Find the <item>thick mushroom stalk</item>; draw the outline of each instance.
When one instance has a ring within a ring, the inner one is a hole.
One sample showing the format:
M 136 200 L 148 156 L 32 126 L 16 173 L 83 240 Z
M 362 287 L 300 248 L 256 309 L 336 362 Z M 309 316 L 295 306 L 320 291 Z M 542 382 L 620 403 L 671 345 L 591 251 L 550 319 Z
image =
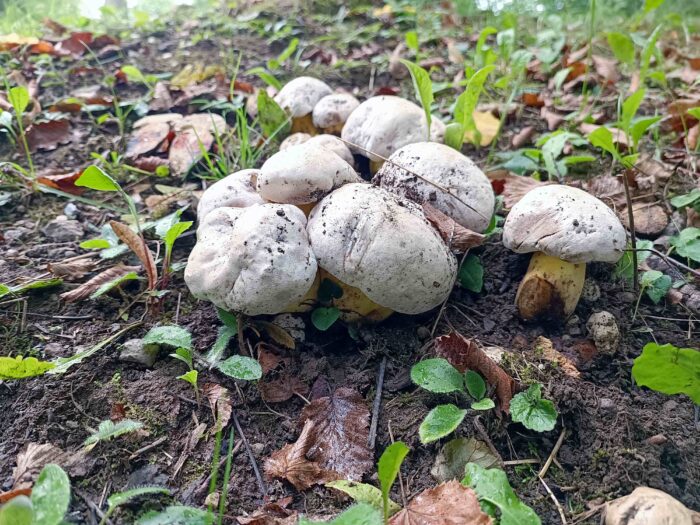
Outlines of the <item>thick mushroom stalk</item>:
M 621 257 L 626 243 L 626 233 L 615 213 L 600 200 L 580 189 L 561 185 L 549 185 L 535 188 L 526 194 L 510 211 L 503 228 L 503 242 L 506 247 L 518 253 L 534 253 L 527 272 L 516 294 L 516 304 L 522 318 L 528 320 L 539 319 L 562 320 L 573 313 L 580 297 L 585 277 L 585 263 L 595 261 L 615 263 Z
M 332 282 L 338 286 L 343 293 L 340 297 L 333 298 L 330 304 L 338 309 L 342 320 L 349 323 L 357 323 L 361 322 L 376 323 L 380 322 L 386 319 L 393 313 L 392 309 L 380 305 L 371 300 L 362 290 L 344 283 L 327 271 L 320 269 L 319 274 L 321 280 L 326 279 Z

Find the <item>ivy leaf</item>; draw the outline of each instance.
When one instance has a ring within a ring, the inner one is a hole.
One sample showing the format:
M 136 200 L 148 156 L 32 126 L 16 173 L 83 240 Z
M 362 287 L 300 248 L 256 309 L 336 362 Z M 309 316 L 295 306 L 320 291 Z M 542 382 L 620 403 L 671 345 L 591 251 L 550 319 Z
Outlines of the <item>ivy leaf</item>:
M 673 283 L 672 278 L 656 270 L 651 270 L 643 273 L 640 280 L 640 283 L 647 296 L 657 305 L 663 297 L 667 294 Z
M 459 271 L 458 278 L 463 287 L 473 292 L 477 293 L 481 292 L 483 285 L 483 280 L 484 270 L 479 259 L 475 255 L 469 254 L 465 259 Z
M 0 359 L 0 380 L 4 381 L 16 379 L 20 379 L 32 377 L 44 374 L 49 370 L 55 367 L 54 363 L 39 360 L 33 357 L 22 358 L 22 356 L 10 357 L 1 356 Z
M 512 399 L 510 403 L 511 416 L 513 421 L 521 423 L 527 428 L 539 432 L 549 431 L 554 428 L 558 414 L 554 405 L 550 400 L 543 399 L 541 395 L 541 384 L 533 384 L 526 391 L 515 395 Z
M 319 307 L 314 310 L 311 315 L 312 324 L 320 331 L 326 331 L 337 321 L 340 316 L 340 310 L 335 307 Z
M 409 450 L 405 443 L 397 441 L 386 448 L 379 459 L 377 467 L 382 496 L 384 513 L 384 520 L 387 521 L 390 512 L 389 497 L 389 493 L 400 470 L 400 468 Z
M 218 369 L 227 376 L 237 379 L 250 381 L 260 379 L 262 376 L 262 369 L 258 361 L 247 356 L 235 355 L 218 364 Z
M 184 348 L 188 350 L 192 350 L 192 337 L 190 332 L 186 329 L 176 325 L 164 325 L 154 327 L 143 337 L 143 344 L 155 344 L 159 346 L 163 346 L 175 348 Z
M 430 130 L 432 117 L 431 114 L 431 109 L 434 98 L 433 95 L 432 82 L 427 71 L 418 65 L 404 59 L 399 60 L 408 68 L 412 78 L 416 96 L 420 101 L 424 111 L 426 120 L 426 126 L 428 135 L 426 140 L 430 141 Z
M 467 370 L 464 379 L 467 390 L 472 397 L 477 400 L 481 400 L 485 396 L 486 390 L 486 384 L 484 380 L 481 375 L 476 372 L 472 370 Z
M 351 497 L 356 503 L 366 503 L 379 510 L 383 510 L 383 498 L 382 491 L 378 488 L 372 485 L 348 480 L 339 480 L 326 483 L 324 486 L 335 489 L 344 493 Z M 402 508 L 393 501 L 388 499 L 389 515 L 393 515 Z
M 414 383 L 423 388 L 431 392 L 438 393 L 447 393 L 464 390 L 464 378 L 460 372 L 444 358 L 432 358 L 420 362 L 414 365 L 411 370 L 411 378 Z
M 671 238 L 671 245 L 675 247 L 677 253 L 683 257 L 689 258 L 697 262 L 700 262 L 700 228 L 692 227 L 683 229 L 678 235 Z
M 517 496 L 510 485 L 505 472 L 499 469 L 486 469 L 475 463 L 470 463 L 466 465 L 465 474 L 462 484 L 472 488 L 476 493 L 480 501 L 497 507 L 500 511 L 500 525 L 541 525 L 541 521 L 532 509 L 523 503 Z
M 422 443 L 426 444 L 441 438 L 450 434 L 460 425 L 467 413 L 467 409 L 461 409 L 453 404 L 439 405 L 430 411 L 419 427 L 419 437 Z
M 659 345 L 655 343 L 648 343 L 643 349 L 641 355 L 635 359 L 632 369 L 632 375 L 638 386 L 645 386 L 659 392 L 670 395 L 677 394 L 687 394 L 696 405 L 700 405 L 700 351 L 689 348 L 679 348 L 669 344 Z
M 83 172 L 78 179 L 74 183 L 76 186 L 87 187 L 94 190 L 103 191 L 119 191 L 121 188 L 117 182 L 100 168 L 94 165 L 89 165 Z
M 53 464 L 47 464 L 42 470 L 37 480 L 32 489 L 31 500 L 34 512 L 34 525 L 58 525 L 62 521 L 64 516 L 68 509 L 70 501 L 70 481 L 66 473 L 60 466 Z

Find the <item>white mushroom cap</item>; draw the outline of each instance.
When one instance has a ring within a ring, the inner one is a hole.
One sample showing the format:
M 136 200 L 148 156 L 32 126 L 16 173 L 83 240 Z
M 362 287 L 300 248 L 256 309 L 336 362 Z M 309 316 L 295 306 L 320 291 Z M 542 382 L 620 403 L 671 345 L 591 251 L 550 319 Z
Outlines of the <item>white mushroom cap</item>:
M 314 126 L 323 129 L 339 127 L 338 130 L 346 122 L 349 116 L 360 104 L 356 97 L 350 94 L 342 93 L 334 93 L 321 98 L 313 108 L 312 115 Z
M 369 99 L 360 104 L 351 114 L 346 122 L 341 134 L 343 139 L 365 149 L 357 149 L 356 153 L 369 157 L 373 161 L 383 160 L 377 156 L 388 157 L 395 151 L 408 144 L 427 140 L 427 129 L 425 115 L 422 108 L 407 100 L 396 96 L 377 96 Z M 443 141 L 445 125 L 438 118 L 433 118 L 431 122 L 430 139 L 439 142 Z
M 607 503 L 605 511 L 605 525 L 692 525 L 697 522 L 693 518 L 700 519 L 700 514 L 692 511 L 671 496 L 660 490 L 647 487 L 636 487 L 632 493 Z
M 518 253 L 540 252 L 573 263 L 584 263 L 593 261 L 614 262 L 620 259 L 626 246 L 626 232 L 616 214 L 600 200 L 583 190 L 563 185 L 548 185 L 535 188 L 526 194 L 510 211 L 503 227 L 503 242 L 506 247 Z
M 327 134 L 321 134 L 310 138 L 307 142 L 308 145 L 320 146 L 334 152 L 350 165 L 354 166 L 354 159 L 351 151 L 345 143 L 336 136 Z
M 246 169 L 231 174 L 215 183 L 206 190 L 200 199 L 197 209 L 197 217 L 200 224 L 207 214 L 216 208 L 225 207 L 242 208 L 264 203 L 264 199 L 257 193 L 256 184 L 260 171 L 255 169 Z
M 281 142 L 279 149 L 281 151 L 297 145 L 303 144 L 304 143 L 311 139 L 311 135 L 307 133 L 298 132 L 296 133 L 292 133 Z
M 427 202 L 466 228 L 481 233 L 488 227 L 494 209 L 495 199 L 490 181 L 477 165 L 468 158 L 449 146 L 432 142 L 418 142 L 404 146 L 392 154 L 389 158 L 392 162 L 385 162 L 377 174 L 381 187 L 420 203 Z M 448 189 L 451 195 L 408 172 L 398 166 L 404 167 L 428 180 Z
M 300 209 L 292 205 L 270 204 L 260 204 L 245 208 L 218 208 L 208 214 L 197 230 L 197 242 L 190 255 L 185 272 L 185 281 L 193 295 L 200 299 L 206 299 L 223 309 L 248 315 L 275 314 L 283 311 L 290 305 L 298 303 L 313 285 L 317 270 L 317 263 L 309 243 L 306 231 L 306 218 Z
M 305 143 L 279 152 L 270 157 L 262 166 L 257 181 L 257 191 L 265 200 L 298 205 L 312 203 L 319 200 L 332 190 L 348 182 L 358 182 L 362 180 L 350 165 L 336 154 L 326 148 Z
M 310 242 L 318 260 L 319 266 L 344 283 L 360 289 L 370 299 L 380 305 L 402 313 L 415 314 L 426 311 L 442 303 L 450 294 L 456 277 L 457 262 L 434 228 L 427 222 L 418 206 L 411 202 L 402 200 L 383 189 L 367 184 L 348 184 L 334 191 L 317 204 L 310 215 L 307 228 Z
M 332 89 L 324 82 L 315 78 L 306 76 L 302 76 L 292 80 L 285 85 L 274 98 L 277 103 L 284 109 L 288 110 L 293 118 L 302 117 L 312 113 L 314 107 L 320 99 L 332 93 Z

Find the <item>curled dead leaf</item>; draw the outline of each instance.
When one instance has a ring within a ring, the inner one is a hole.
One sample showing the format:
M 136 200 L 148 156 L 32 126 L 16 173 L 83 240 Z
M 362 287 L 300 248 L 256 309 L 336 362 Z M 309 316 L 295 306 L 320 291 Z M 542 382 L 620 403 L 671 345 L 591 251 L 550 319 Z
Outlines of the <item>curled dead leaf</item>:
M 150 124 L 141 126 L 135 129 L 128 141 L 125 155 L 127 159 L 132 159 L 153 151 L 167 139 L 170 133 L 170 127 L 169 123 L 163 122 L 155 122 Z
M 544 185 L 553 184 L 550 180 L 545 182 L 535 180 L 531 177 L 515 175 L 505 170 L 495 170 L 487 173 L 487 176 L 491 181 L 493 185 L 497 181 L 501 187 L 500 194 L 503 196 L 505 209 L 510 209 L 531 190 Z
M 82 450 L 74 453 L 64 451 L 60 448 L 49 443 L 40 444 L 38 443 L 28 443 L 17 456 L 16 465 L 12 472 L 12 488 L 16 490 L 30 487 L 33 481 L 44 466 L 50 463 L 57 464 L 68 470 L 75 467 L 85 468 L 86 451 Z
M 204 395 L 208 400 L 212 415 L 219 428 L 225 428 L 230 420 L 232 413 L 232 404 L 229 390 L 218 384 L 212 383 L 206 383 L 202 390 Z
M 61 261 L 47 264 L 47 270 L 57 277 L 63 278 L 65 280 L 74 280 L 82 278 L 86 273 L 91 272 L 95 265 L 95 261 L 89 258 L 85 259 L 70 260 L 63 262 Z
M 81 195 L 87 188 L 75 186 L 75 181 L 79 178 L 83 171 L 76 171 L 76 172 L 61 174 L 48 174 L 37 176 L 37 182 L 47 187 L 54 188 L 73 195 Z
M 641 202 L 637 202 L 632 205 L 632 209 L 636 233 L 644 236 L 655 237 L 662 233 L 668 224 L 669 220 L 667 215 L 663 207 L 657 204 Z M 625 227 L 629 228 L 629 217 L 626 209 L 624 210 L 618 210 L 618 216 Z
M 157 270 L 154 258 L 143 237 L 137 234 L 126 225 L 117 221 L 111 220 L 110 225 L 117 236 L 125 243 L 141 262 L 147 275 L 148 281 L 148 289 L 151 290 L 155 289 L 157 278 Z
M 61 294 L 60 298 L 67 302 L 76 302 L 85 299 L 95 292 L 101 286 L 131 272 L 140 270 L 138 266 L 127 266 L 120 264 L 101 272 L 73 290 Z
M 263 379 L 258 382 L 258 389 L 263 400 L 269 403 L 277 403 L 286 401 L 290 399 L 296 394 L 303 396 L 307 395 L 310 387 L 297 377 L 285 374 L 279 378 L 272 380 Z
M 422 206 L 425 217 L 439 233 L 442 238 L 449 247 L 454 251 L 458 253 L 462 253 L 473 247 L 479 246 L 485 241 L 485 236 L 463 227 L 441 211 L 429 204 L 425 203 Z
M 26 133 L 27 142 L 31 151 L 43 150 L 48 151 L 55 149 L 61 144 L 69 143 L 71 139 L 69 120 L 51 120 L 33 123 L 27 128 Z
M 236 517 L 237 522 L 241 525 L 296 525 L 298 520 L 297 512 L 287 508 L 292 502 L 292 496 L 281 499 L 275 502 L 269 502 L 249 516 Z
M 514 148 L 521 148 L 530 142 L 532 138 L 536 131 L 535 126 L 526 126 L 516 134 L 513 137 L 511 143 Z

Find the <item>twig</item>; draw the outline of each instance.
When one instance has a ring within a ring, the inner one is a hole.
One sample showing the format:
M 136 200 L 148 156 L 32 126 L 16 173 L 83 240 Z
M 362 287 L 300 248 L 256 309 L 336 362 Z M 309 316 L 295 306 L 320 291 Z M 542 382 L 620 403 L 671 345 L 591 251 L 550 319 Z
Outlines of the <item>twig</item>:
M 566 434 L 566 427 L 563 427 L 558 439 L 551 453 L 542 468 L 538 474 L 539 478 L 543 478 L 546 474 L 558 452 L 565 438 Z
M 554 494 L 549 487 L 545 481 L 541 476 L 538 476 L 539 480 L 544 487 L 556 507 L 561 519 L 563 525 L 568 525 L 568 523 L 565 514 L 561 505 Z
M 504 466 L 504 461 L 499 452 L 495 448 L 489 436 L 480 420 L 480 416 L 475 416 L 473 420 L 473 425 L 478 433 L 482 439 L 487 445 L 491 452 L 497 459 L 500 466 Z
M 156 447 L 164 442 L 168 440 L 169 436 L 162 436 L 162 437 L 153 442 L 152 443 L 141 448 L 136 451 L 129 456 L 129 460 L 133 460 L 142 454 Z
M 537 464 L 541 463 L 541 460 L 536 458 L 529 458 L 531 459 L 514 460 L 504 461 L 503 464 L 505 466 L 511 466 L 527 464 Z
M 639 291 L 639 279 L 637 271 L 638 265 L 638 261 L 636 249 L 636 233 L 630 192 L 629 185 L 626 174 L 622 175 L 623 180 L 626 200 L 630 233 L 631 237 L 632 253 L 632 261 L 634 270 L 633 275 L 633 286 L 635 291 Z
M 232 417 L 238 433 L 242 440 L 245 447 L 250 460 L 258 483 L 264 499 L 267 495 L 267 488 L 263 480 L 256 461 L 248 442 L 244 434 L 239 421 L 236 414 L 236 411 L 232 411 Z
M 105 518 L 105 513 L 80 490 L 76 488 L 73 488 L 73 492 L 79 496 L 88 506 L 91 509 L 96 513 L 99 518 L 103 520 L 108 525 L 112 525 L 113 523 L 109 518 Z
M 373 408 L 368 445 L 371 450 L 375 449 L 379 412 L 381 405 L 381 401 L 386 364 L 386 356 L 384 356 L 381 361 L 378 373 L 375 396 L 373 404 Z
M 672 264 L 688 272 L 693 274 L 696 278 L 700 278 L 700 271 L 693 269 L 681 262 L 671 258 L 662 252 L 658 251 L 653 248 L 643 248 L 641 249 L 637 249 L 634 251 L 647 251 L 652 253 L 662 258 L 667 264 Z M 631 250 L 625 250 L 628 251 L 633 251 Z
M 178 324 L 181 304 L 181 299 L 182 295 L 180 291 L 178 294 L 176 309 L 174 320 L 174 321 L 176 325 Z

